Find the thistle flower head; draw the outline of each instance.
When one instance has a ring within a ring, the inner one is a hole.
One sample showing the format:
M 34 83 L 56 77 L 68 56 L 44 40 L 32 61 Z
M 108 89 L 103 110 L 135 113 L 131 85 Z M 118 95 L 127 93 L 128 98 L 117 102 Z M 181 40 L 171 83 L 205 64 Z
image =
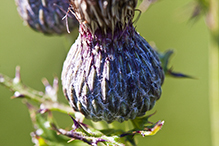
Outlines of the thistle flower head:
M 69 5 L 69 1 L 67 0 L 15 0 L 19 14 L 26 24 L 27 23 L 33 30 L 41 32 L 45 34 L 60 34 L 67 33 L 66 28 L 66 24 L 69 24 L 69 29 L 71 30 L 78 26 L 78 22 L 77 21 L 72 14 L 67 12 L 68 11 Z M 67 13 L 68 16 L 68 22 L 62 20 L 62 19 L 66 14 Z
M 72 46 L 64 63 L 62 74 L 63 91 L 73 109 L 79 111 L 85 115 L 85 117 L 95 121 L 104 120 L 109 123 L 115 120 L 122 122 L 129 119 L 135 119 L 135 117 L 144 115 L 146 111 L 150 110 L 154 106 L 156 101 L 161 97 L 161 88 L 164 78 L 164 73 L 156 51 L 150 47 L 146 40 L 137 33 L 133 25 L 132 20 L 134 16 L 134 11 L 137 1 L 135 0 L 71 0 L 71 5 L 80 24 L 78 38 Z
M 131 23 L 134 16 L 134 10 L 137 4 L 137 0 L 70 0 L 71 6 L 75 13 L 76 18 L 77 18 L 81 25 L 85 25 L 91 32 L 95 32 L 95 30 L 100 29 L 106 34 L 109 29 L 113 32 L 115 31 L 115 27 L 122 29 L 130 23 Z

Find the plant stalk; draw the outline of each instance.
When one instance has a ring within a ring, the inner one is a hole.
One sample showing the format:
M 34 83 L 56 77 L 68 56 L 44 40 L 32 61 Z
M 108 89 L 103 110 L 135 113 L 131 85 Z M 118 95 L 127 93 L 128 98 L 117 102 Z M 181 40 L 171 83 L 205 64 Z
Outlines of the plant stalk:
M 211 35 L 211 39 L 209 47 L 209 91 L 211 119 L 211 123 L 212 145 L 214 146 L 218 146 L 219 144 L 219 118 L 219 71 L 219 42 L 218 35 L 219 37 L 218 22 L 218 0 L 210 0 L 209 3 L 210 4 L 209 13 L 208 13 L 206 18 L 206 22 L 209 28 Z

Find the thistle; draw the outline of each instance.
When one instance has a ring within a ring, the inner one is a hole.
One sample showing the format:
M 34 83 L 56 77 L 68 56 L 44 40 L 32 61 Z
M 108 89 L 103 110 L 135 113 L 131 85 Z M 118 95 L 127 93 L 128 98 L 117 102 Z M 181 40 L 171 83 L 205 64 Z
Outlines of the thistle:
M 15 0 L 19 14 L 26 24 L 28 24 L 33 30 L 41 32 L 45 34 L 60 34 L 67 33 L 66 28 L 66 26 L 70 30 L 71 30 L 78 26 L 78 22 L 77 21 L 71 13 L 67 13 L 68 12 L 69 2 L 68 0 Z M 66 18 L 67 22 L 62 20 L 66 14 L 67 14 L 68 19 Z
M 134 119 L 139 116 L 143 116 L 147 111 L 151 110 L 161 95 L 161 88 L 164 78 L 164 73 L 157 53 L 139 33 L 135 29 L 133 25 L 133 21 L 137 0 L 123 0 L 115 1 L 109 0 L 105 1 L 99 0 L 70 0 L 71 8 L 79 22 L 79 36 L 71 48 L 64 63 L 62 74 L 63 91 L 70 104 L 75 111 L 79 111 L 86 116 L 85 117 L 94 121 L 98 121 L 103 120 L 109 123 L 115 120 L 122 122 L 129 119 Z

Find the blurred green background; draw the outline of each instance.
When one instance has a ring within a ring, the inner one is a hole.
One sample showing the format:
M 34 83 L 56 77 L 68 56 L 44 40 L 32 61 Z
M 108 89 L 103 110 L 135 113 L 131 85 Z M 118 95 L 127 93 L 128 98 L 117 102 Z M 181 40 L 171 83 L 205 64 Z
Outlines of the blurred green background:
M 157 112 L 150 120 L 156 122 L 159 120 L 166 120 L 163 128 L 154 136 L 147 137 L 143 138 L 138 135 L 138 145 L 158 146 L 162 145 L 169 146 L 211 146 L 210 121 L 208 79 L 209 81 L 208 68 L 208 50 L 210 37 L 203 18 L 199 19 L 196 23 L 188 22 L 189 15 L 187 14 L 189 8 L 187 4 L 193 0 L 182 0 L 178 1 L 168 0 L 164 0 L 153 5 L 147 12 L 143 13 L 138 21 L 135 25 L 138 32 L 148 41 L 154 41 L 161 52 L 169 49 L 173 49 L 175 53 L 171 60 L 171 66 L 173 66 L 175 71 L 179 71 L 196 77 L 198 79 L 178 79 L 167 77 L 163 86 L 163 93 L 161 98 L 157 103 L 155 107 L 150 113 Z M 0 72 L 13 78 L 16 65 L 21 66 L 21 75 L 23 82 L 33 88 L 44 91 L 44 87 L 40 80 L 45 76 L 52 83 L 54 75 L 60 76 L 62 68 L 62 64 L 70 47 L 65 37 L 49 37 L 33 31 L 29 28 L 23 25 L 21 20 L 17 13 L 15 4 L 13 0 L 7 0 L 1 2 L 0 11 Z M 19 146 L 34 145 L 31 141 L 30 133 L 33 129 L 26 105 L 22 104 L 20 99 L 11 100 L 12 93 L 4 87 L 0 85 L 0 145 L 11 146 Z M 58 114 L 55 115 L 58 120 L 60 127 L 70 126 L 72 122 L 68 115 Z M 65 102 L 60 86 L 59 100 Z

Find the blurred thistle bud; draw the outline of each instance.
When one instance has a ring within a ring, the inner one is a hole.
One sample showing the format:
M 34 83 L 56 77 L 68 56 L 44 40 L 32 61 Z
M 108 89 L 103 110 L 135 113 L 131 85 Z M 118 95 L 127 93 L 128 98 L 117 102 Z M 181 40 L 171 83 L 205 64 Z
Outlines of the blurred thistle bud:
M 73 14 L 68 12 L 69 4 L 69 0 L 15 0 L 19 14 L 22 18 L 26 24 L 28 24 L 33 30 L 41 32 L 45 34 L 59 34 L 67 33 L 67 29 L 71 30 L 77 27 L 78 23 Z M 67 21 L 63 20 L 64 17 Z
M 145 112 L 151 110 L 161 95 L 161 86 L 164 80 L 164 73 L 157 53 L 148 43 L 144 38 L 140 36 L 133 25 L 133 21 L 137 0 L 80 0 L 71 0 L 71 7 L 75 13 L 74 13 L 80 24 L 79 31 L 79 36 L 71 48 L 64 63 L 62 74 L 62 81 L 64 94 L 75 111 L 79 111 L 86 116 L 85 117 L 94 121 L 104 120 L 109 123 L 115 120 L 122 122 L 129 119 L 134 119 L 138 116 L 143 116 Z

